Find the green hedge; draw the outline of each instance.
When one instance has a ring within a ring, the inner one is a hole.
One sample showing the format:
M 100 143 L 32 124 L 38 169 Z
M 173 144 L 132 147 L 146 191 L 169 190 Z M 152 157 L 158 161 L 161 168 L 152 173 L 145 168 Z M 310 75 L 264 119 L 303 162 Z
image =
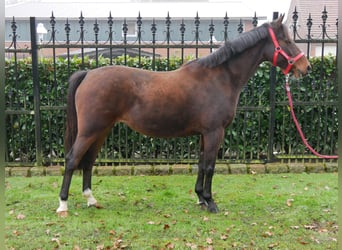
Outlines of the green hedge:
M 328 55 L 322 62 L 319 57 L 310 60 L 313 67 L 313 73 L 299 81 L 292 82 L 292 89 L 296 112 L 309 142 L 319 151 L 327 154 L 334 153 L 337 149 L 337 103 L 336 62 L 334 57 Z M 262 160 L 266 158 L 268 148 L 270 100 L 269 75 L 270 67 L 269 63 L 265 63 L 260 66 L 255 75 L 246 86 L 240 97 L 239 108 L 234 122 L 226 131 L 225 140 L 219 154 L 219 159 L 256 160 Z M 81 58 L 73 58 L 69 61 L 59 57 L 55 62 L 50 58 L 44 58 L 39 62 L 40 84 L 41 118 L 43 157 L 47 163 L 64 158 L 63 143 L 65 116 L 65 99 L 67 88 L 67 80 L 70 74 L 80 69 L 90 69 L 109 64 L 109 59 L 103 58 L 96 60 L 85 58 L 83 64 Z M 31 72 L 31 58 L 16 60 L 6 60 L 6 82 L 5 89 L 7 114 L 6 118 L 7 138 L 7 161 L 34 162 L 36 157 L 35 142 L 34 118 L 31 112 L 33 108 L 33 86 Z M 132 159 L 152 159 L 195 160 L 198 153 L 198 138 L 194 137 L 169 140 L 164 140 L 142 136 L 122 125 L 115 127 L 105 144 L 99 158 L 110 161 L 123 161 L 127 158 Z M 306 151 L 297 135 L 289 114 L 283 84 L 284 78 L 279 70 L 276 76 L 279 82 L 276 86 L 276 119 L 274 139 L 274 150 L 281 155 L 294 154 L 305 154 Z M 113 63 L 119 65 L 126 64 L 131 67 L 139 67 L 152 70 L 152 58 L 146 58 L 118 57 Z M 172 58 L 168 61 L 164 59 L 158 59 L 154 62 L 156 71 L 175 70 L 182 64 L 180 58 Z

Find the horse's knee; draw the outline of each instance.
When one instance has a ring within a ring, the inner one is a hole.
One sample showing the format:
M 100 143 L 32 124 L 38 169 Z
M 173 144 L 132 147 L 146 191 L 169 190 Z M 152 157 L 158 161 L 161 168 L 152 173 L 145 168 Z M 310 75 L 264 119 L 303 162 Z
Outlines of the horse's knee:
M 201 195 L 203 192 L 204 187 L 203 186 L 204 177 L 203 174 L 199 173 L 198 176 L 195 186 L 195 192 L 199 195 Z
M 196 195 L 197 194 L 202 194 L 203 192 L 203 187 L 201 186 L 196 185 L 195 188 Z
M 213 176 L 214 172 L 214 166 L 212 165 L 210 165 L 206 167 L 205 172 L 206 172 L 206 176 L 210 176 L 209 177 Z

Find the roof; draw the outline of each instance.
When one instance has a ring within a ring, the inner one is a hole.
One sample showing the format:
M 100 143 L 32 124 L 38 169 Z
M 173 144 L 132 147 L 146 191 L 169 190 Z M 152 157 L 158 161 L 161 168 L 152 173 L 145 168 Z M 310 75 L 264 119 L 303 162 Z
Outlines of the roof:
M 323 13 L 322 13 L 325 9 L 327 12 L 326 27 L 326 32 L 331 39 L 336 39 L 337 33 L 337 28 L 336 24 L 338 17 L 338 0 L 292 0 L 287 21 L 289 27 L 294 24 L 292 18 L 295 8 L 298 13 L 297 30 L 300 38 L 307 39 L 308 29 L 307 25 L 309 16 L 311 15 L 312 21 L 311 33 L 312 39 L 322 39 L 322 27 L 323 21 L 322 19 Z
M 224 17 L 227 11 L 228 18 L 249 18 L 254 16 L 255 12 L 241 0 L 230 0 L 223 2 L 200 2 L 196 3 L 192 2 L 162 3 L 146 3 L 120 2 L 101 0 L 95 3 L 93 2 L 77 0 L 61 1 L 42 0 L 40 1 L 26 1 L 18 4 L 10 5 L 6 5 L 5 13 L 6 17 L 26 17 L 30 16 L 41 17 L 49 17 L 53 11 L 55 17 L 79 17 L 81 12 L 85 18 L 94 17 L 99 18 L 104 17 L 108 17 L 110 12 L 113 17 L 117 18 L 132 17 L 136 18 L 140 12 L 143 18 L 155 17 L 160 17 L 165 18 L 169 12 L 171 18 L 195 17 L 197 13 L 200 18 L 207 18 Z M 265 16 L 258 19 L 266 19 Z

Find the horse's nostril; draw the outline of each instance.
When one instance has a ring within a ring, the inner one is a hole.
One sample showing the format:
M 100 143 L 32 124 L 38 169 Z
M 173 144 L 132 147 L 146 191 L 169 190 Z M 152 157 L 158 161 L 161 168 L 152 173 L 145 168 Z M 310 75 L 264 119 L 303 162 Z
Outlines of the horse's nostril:
M 312 68 L 311 68 L 310 64 L 308 67 L 307 65 L 307 73 L 311 73 Z

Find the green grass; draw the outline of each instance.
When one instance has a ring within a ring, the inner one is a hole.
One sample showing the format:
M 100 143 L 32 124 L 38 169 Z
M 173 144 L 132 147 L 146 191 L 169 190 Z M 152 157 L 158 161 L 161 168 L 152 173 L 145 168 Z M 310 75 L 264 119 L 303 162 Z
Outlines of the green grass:
M 93 193 L 104 209 L 87 208 L 85 199 L 81 195 L 81 176 L 74 176 L 70 191 L 69 204 L 69 218 L 58 218 L 55 211 L 58 206 L 58 195 L 62 177 L 11 177 L 6 179 L 6 199 L 5 244 L 7 249 L 337 249 L 337 174 L 287 174 L 285 175 L 215 175 L 213 186 L 214 196 L 221 212 L 214 215 L 200 209 L 196 203 L 197 199 L 194 192 L 195 176 L 151 176 L 93 177 Z

